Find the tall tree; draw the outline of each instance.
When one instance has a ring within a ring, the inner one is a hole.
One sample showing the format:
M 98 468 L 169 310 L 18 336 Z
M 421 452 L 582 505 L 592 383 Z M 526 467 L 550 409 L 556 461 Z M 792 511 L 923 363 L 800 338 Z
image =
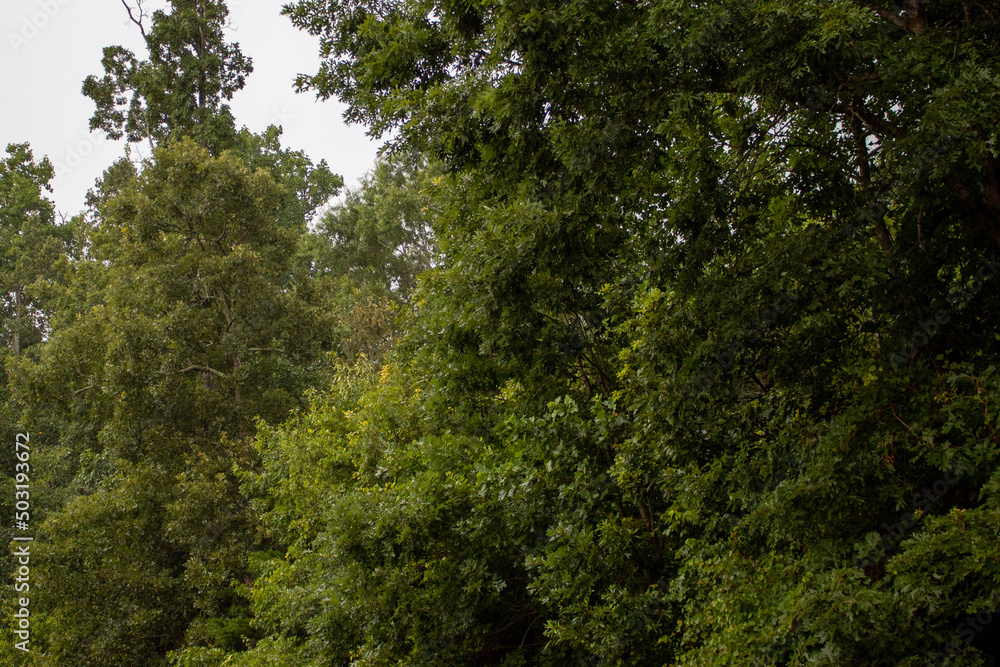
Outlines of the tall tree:
M 331 349 L 333 330 L 293 265 L 300 230 L 282 224 L 283 190 L 266 169 L 251 170 L 231 151 L 215 158 L 188 138 L 158 148 L 144 170 L 99 206 L 100 225 L 92 231 L 92 262 L 77 268 L 65 289 L 69 304 L 86 291 L 87 309 L 62 312 L 37 362 L 20 364 L 15 370 L 31 418 L 54 425 L 50 440 L 68 442 L 78 463 L 72 485 L 80 491 L 43 524 L 48 546 L 41 567 L 50 586 L 41 604 L 48 653 L 83 664 L 162 664 L 167 651 L 192 642 L 238 647 L 246 634 L 246 606 L 232 586 L 246 579 L 248 552 L 260 545 L 232 471 L 236 461 L 248 462 L 247 440 L 256 428 L 254 420 L 279 421 L 298 404 L 303 391 L 324 378 L 324 353 Z
M 139 165 L 125 159 L 114 163 L 88 198 L 85 249 L 77 261 L 65 262 L 51 295 L 51 333 L 37 354 L 10 364 L 18 389 L 11 405 L 40 431 L 39 444 L 60 463 L 46 470 L 52 505 L 43 516 L 45 590 L 41 592 L 36 625 L 44 652 L 55 660 L 88 665 L 166 664 L 168 652 L 187 645 L 240 649 L 252 635 L 247 602 L 239 590 L 250 581 L 249 553 L 264 546 L 254 517 L 239 490 L 233 470 L 253 458 L 249 444 L 259 422 L 280 421 L 301 402 L 304 390 L 326 382 L 336 330 L 324 307 L 329 295 L 312 284 L 311 266 L 304 259 L 309 220 L 343 183 L 327 166 L 280 145 L 281 129 L 273 126 L 260 135 L 236 130 L 225 100 L 241 87 L 251 63 L 221 35 L 228 11 L 224 2 L 173 2 L 170 12 L 154 12 L 149 30 L 138 16 L 150 53 L 145 61 L 115 46 L 105 52 L 106 77 L 88 79 L 83 89 L 99 106 L 91 124 L 113 136 L 151 142 L 153 156 Z
M 83 94 L 92 99 L 98 108 L 90 122 L 91 130 L 99 129 L 115 140 L 123 136 L 130 142 L 159 142 L 170 136 L 191 135 L 198 143 L 216 152 L 230 146 L 235 137 L 235 121 L 226 102 L 244 86 L 246 78 L 252 71 L 251 59 L 243 55 L 238 45 L 225 42 L 224 31 L 229 10 L 222 0 L 175 0 L 170 2 L 171 12 L 157 11 L 153 13 L 149 30 L 145 28 L 141 4 L 134 10 L 126 3 L 130 15 L 142 31 L 148 50 L 148 59 L 141 60 L 129 50 L 117 45 L 105 48 L 102 62 L 105 72 L 104 77 L 89 76 L 83 84 Z

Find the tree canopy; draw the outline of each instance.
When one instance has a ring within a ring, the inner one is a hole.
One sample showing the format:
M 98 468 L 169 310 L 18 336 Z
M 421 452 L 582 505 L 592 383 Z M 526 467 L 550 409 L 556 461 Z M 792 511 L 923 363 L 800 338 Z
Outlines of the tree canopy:
M 228 147 L 233 135 L 235 122 L 227 102 L 245 85 L 246 77 L 253 71 L 251 59 L 243 55 L 238 45 L 226 42 L 223 32 L 229 12 L 225 3 L 218 0 L 170 0 L 170 11 L 159 10 L 153 13 L 149 32 L 144 28 L 141 2 L 134 13 L 126 2 L 129 14 L 142 33 L 148 52 L 148 59 L 140 60 L 129 50 L 117 45 L 105 48 L 102 63 L 106 75 L 86 77 L 82 93 L 93 100 L 97 108 L 89 123 L 92 130 L 102 130 L 112 139 L 126 138 L 129 142 L 160 141 L 172 135 L 191 135 L 201 144 L 217 150 Z
M 316 212 L 342 184 L 325 166 L 280 146 L 277 127 L 261 135 L 237 131 L 221 102 L 248 64 L 222 37 L 224 3 L 179 3 L 149 31 L 181 54 L 199 26 L 211 26 L 214 63 L 157 56 L 88 81 L 105 131 L 125 132 L 129 116 L 108 106 L 106 91 L 136 91 L 134 138 L 159 142 L 151 161 L 113 166 L 94 195 L 81 251 L 66 250 L 44 301 L 52 335 L 9 363 L 8 411 L 44 428 L 58 499 L 45 508 L 45 656 L 85 664 L 262 665 L 994 665 L 1000 656 L 995 617 L 1000 596 L 999 291 L 1000 3 L 907 0 L 595 1 L 298 0 L 283 9 L 295 26 L 318 38 L 322 67 L 297 79 L 300 89 L 347 103 L 346 118 L 387 139 L 387 152 L 370 176 L 333 207 Z M 28 155 L 6 169 L 29 173 L 21 200 L 38 203 L 46 171 Z M 128 67 L 177 83 L 155 100 Z M 216 87 L 210 104 L 190 103 L 202 72 Z

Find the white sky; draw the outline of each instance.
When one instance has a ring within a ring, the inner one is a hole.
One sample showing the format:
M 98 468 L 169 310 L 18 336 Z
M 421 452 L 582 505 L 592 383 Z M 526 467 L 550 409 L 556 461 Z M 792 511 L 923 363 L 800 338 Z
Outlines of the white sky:
M 121 0 L 0 0 L 0 150 L 1 154 L 9 143 L 29 141 L 37 159 L 47 155 L 56 167 L 52 198 L 60 212 L 72 215 L 83 209 L 85 193 L 101 174 L 123 151 L 124 143 L 106 141 L 102 132 L 89 133 L 88 122 L 94 110 L 93 102 L 79 92 L 87 75 L 104 75 L 100 62 L 104 46 L 123 45 L 144 59 L 145 47 L 137 28 L 129 22 Z M 286 0 L 230 0 L 232 29 L 226 35 L 253 59 L 254 71 L 243 88 L 230 103 L 238 123 L 258 133 L 272 123 L 284 127 L 283 146 L 304 150 L 315 163 L 325 158 L 333 171 L 343 176 L 348 188 L 373 166 L 378 144 L 367 137 L 363 126 L 348 126 L 342 121 L 343 106 L 337 100 L 317 101 L 312 93 L 295 94 L 292 83 L 297 73 L 315 74 L 319 63 L 318 40 L 294 28 L 279 12 Z M 168 5 L 164 0 L 150 0 L 142 4 L 151 11 Z

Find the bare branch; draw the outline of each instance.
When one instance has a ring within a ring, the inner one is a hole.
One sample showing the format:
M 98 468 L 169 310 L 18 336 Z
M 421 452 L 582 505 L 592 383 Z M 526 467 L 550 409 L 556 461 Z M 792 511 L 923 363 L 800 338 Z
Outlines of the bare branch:
M 143 23 L 144 13 L 143 15 L 141 0 L 136 0 L 137 8 L 138 18 L 133 14 L 133 10 L 125 0 L 121 0 L 128 13 L 129 19 L 136 25 L 137 25 L 143 37 L 146 38 L 146 32 Z

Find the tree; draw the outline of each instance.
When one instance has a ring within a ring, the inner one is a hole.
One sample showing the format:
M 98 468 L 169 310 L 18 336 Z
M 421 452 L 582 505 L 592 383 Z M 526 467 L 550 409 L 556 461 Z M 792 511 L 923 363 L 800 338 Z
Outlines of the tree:
M 270 127 L 261 135 L 237 130 L 224 101 L 242 86 L 251 63 L 222 39 L 225 3 L 176 3 L 171 13 L 155 12 L 149 33 L 137 17 L 151 54 L 143 63 L 116 46 L 106 51 L 104 80 L 88 79 L 83 89 L 99 106 L 91 125 L 117 137 L 150 141 L 153 157 L 138 165 L 127 156 L 110 167 L 88 197 L 89 212 L 73 221 L 78 251 L 62 254 L 45 289 L 49 336 L 30 356 L 11 361 L 8 412 L 31 424 L 47 465 L 35 483 L 50 488 L 43 501 L 34 505 L 44 544 L 35 624 L 44 652 L 54 660 L 85 664 L 166 664 L 169 651 L 186 646 L 239 650 L 255 637 L 243 588 L 249 583 L 248 555 L 264 546 L 233 471 L 252 464 L 250 444 L 258 423 L 278 422 L 301 403 L 304 390 L 327 381 L 330 355 L 336 344 L 334 322 L 325 308 L 330 294 L 315 285 L 308 257 L 308 223 L 343 183 L 327 166 L 280 145 L 281 128 Z
M 72 442 L 72 454 L 78 462 L 72 484 L 79 492 L 45 522 L 44 600 L 47 652 L 86 664 L 162 664 L 166 652 L 186 643 L 239 647 L 246 623 L 246 605 L 232 585 L 246 578 L 248 553 L 258 545 L 252 521 L 232 473 L 235 462 L 248 463 L 247 441 L 255 430 L 254 420 L 279 421 L 300 402 L 301 392 L 324 377 L 324 352 L 332 347 L 331 332 L 292 269 L 300 228 L 286 226 L 282 218 L 285 191 L 264 168 L 252 171 L 233 152 L 214 157 L 187 138 L 159 147 L 142 172 L 99 205 L 100 225 L 92 231 L 92 262 L 70 276 L 66 296 L 86 291 L 89 308 L 61 314 L 37 362 L 20 364 L 15 371 L 25 407 L 35 423 L 53 423 L 52 441 Z
M 48 159 L 35 160 L 30 145 L 25 144 L 8 144 L 5 158 L 0 163 L 0 338 L 3 342 L 0 351 L 0 433 L 6 442 L 14 442 L 15 434 L 25 431 L 29 438 L 33 435 L 14 405 L 18 389 L 11 381 L 9 369 L 23 357 L 36 355 L 50 329 L 51 308 L 50 285 L 58 279 L 60 260 L 78 251 L 79 226 L 73 221 L 56 224 L 52 202 L 45 195 L 54 172 Z M 16 460 L 14 448 L 8 448 L 0 456 L 1 479 L 13 485 Z M 15 499 L 12 494 L 0 502 L 0 510 L 13 517 Z M 44 503 L 32 501 L 31 516 L 36 519 L 44 515 Z M 0 597 L 6 614 L 6 605 L 16 593 L 11 588 Z M 44 452 L 34 451 L 31 461 L 49 463 Z M 3 538 L 14 537 L 12 525 L 8 523 L 0 534 Z
M 306 251 L 317 285 L 324 285 L 330 297 L 328 307 L 335 316 L 340 341 L 339 352 L 349 359 L 363 358 L 380 365 L 398 333 L 397 316 L 410 299 L 420 274 L 433 266 L 437 252 L 431 225 L 438 211 L 433 192 L 441 181 L 440 168 L 417 155 L 383 158 L 356 190 L 348 191 L 343 202 L 336 204 L 319 219 Z
M 55 224 L 53 205 L 44 195 L 45 190 L 51 191 L 49 183 L 53 175 L 52 167 L 47 158 L 35 163 L 29 144 L 9 144 L 7 148 L 7 158 L 0 163 L 0 233 L 2 237 L 2 272 L 0 276 L 0 292 L 3 296 L 3 337 L 13 354 L 20 355 L 26 347 L 40 341 L 45 330 L 44 315 L 35 296 L 30 293 L 31 284 L 51 276 L 51 266 L 66 250 L 72 235 L 69 226 L 60 227 Z
M 252 61 L 244 56 L 237 45 L 225 42 L 223 31 L 228 13 L 225 2 L 216 0 L 178 0 L 170 3 L 171 12 L 157 11 L 152 15 L 152 25 L 147 34 L 143 22 L 126 3 L 130 15 L 142 31 L 148 50 L 148 60 L 140 60 L 130 51 L 120 46 L 105 47 L 102 63 L 105 70 L 104 77 L 88 76 L 81 92 L 95 102 L 97 109 L 90 122 L 91 130 L 103 130 L 112 140 L 124 137 L 131 142 L 159 142 L 171 136 L 191 135 L 198 143 L 209 148 L 215 153 L 230 146 L 235 137 L 235 121 L 226 102 L 244 86 L 246 77 L 252 72 Z M 140 2 L 136 13 L 141 16 L 142 11 Z
M 302 624 L 347 615 L 359 630 L 342 649 L 375 662 L 423 664 L 445 651 L 454 665 L 552 659 L 564 664 L 710 664 L 899 663 L 956 658 L 983 665 L 999 654 L 982 625 L 997 602 L 996 495 L 996 435 L 988 408 L 997 391 L 992 360 L 998 334 L 994 252 L 997 247 L 996 3 L 708 3 L 333 3 L 302 0 L 285 9 L 296 25 L 320 37 L 325 64 L 299 85 L 349 103 L 348 117 L 446 163 L 450 189 L 433 231 L 447 259 L 426 281 L 397 358 L 418 391 L 378 393 L 359 402 L 360 423 L 346 427 L 345 442 L 371 443 L 343 459 L 363 480 L 325 518 L 327 531 L 288 555 L 359 598 L 273 612 L 282 643 L 299 641 Z M 466 545 L 482 568 L 462 596 L 443 593 L 429 562 Z M 488 640 L 528 608 L 545 632 L 537 647 Z M 533 520 L 504 524 L 506 508 L 465 501 L 462 490 L 475 479 L 481 495 L 521 488 L 508 503 Z M 526 594 L 492 597 L 493 576 Z M 432 547 L 429 555 L 407 541 L 409 525 Z M 326 564 L 309 559 L 320 543 L 336 554 Z M 339 542 L 349 526 L 362 526 L 360 544 Z M 478 525 L 514 526 L 485 537 Z M 282 599 L 271 583 L 260 595 Z
M 356 190 L 348 191 L 346 198 L 323 216 L 318 227 L 318 236 L 327 247 L 323 261 L 330 272 L 350 276 L 358 283 L 380 283 L 387 293 L 394 293 L 404 302 L 416 286 L 417 276 L 433 266 L 436 252 L 431 224 L 435 202 L 432 193 L 433 187 L 443 179 L 440 165 L 431 165 L 420 155 L 396 155 L 380 160 Z

